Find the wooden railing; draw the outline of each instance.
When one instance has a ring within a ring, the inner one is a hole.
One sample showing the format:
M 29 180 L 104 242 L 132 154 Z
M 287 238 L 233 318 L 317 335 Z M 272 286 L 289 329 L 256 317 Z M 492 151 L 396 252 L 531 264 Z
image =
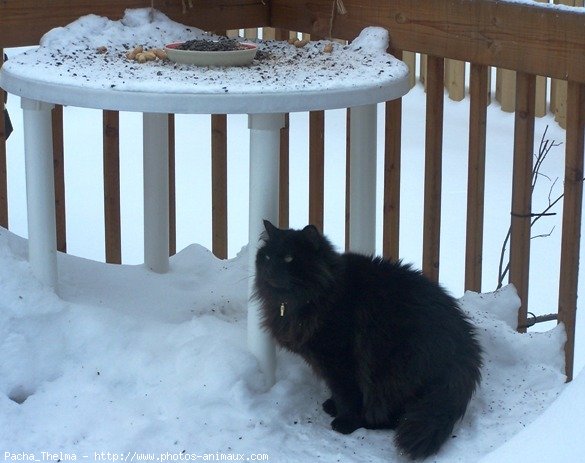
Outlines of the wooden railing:
M 394 52 L 410 51 L 427 55 L 426 76 L 427 95 L 423 256 L 423 271 L 432 278 L 437 279 L 439 270 L 441 194 L 441 170 L 443 115 L 444 57 L 472 63 L 470 90 L 471 99 L 468 198 L 467 210 L 466 289 L 481 290 L 481 271 L 483 231 L 482 219 L 483 215 L 487 92 L 487 66 L 493 66 L 516 71 L 514 170 L 511 207 L 510 281 L 516 286 L 522 302 L 517 323 L 524 327 L 527 319 L 531 208 L 531 180 L 534 143 L 535 94 L 536 76 L 545 76 L 568 81 L 565 182 L 562 238 L 558 320 L 565 323 L 568 339 L 566 345 L 566 373 L 571 379 L 573 359 L 583 175 L 583 150 L 585 107 L 585 38 L 582 33 L 585 22 L 585 13 L 576 9 L 554 9 L 548 6 L 478 0 L 430 1 L 414 3 L 406 0 L 383 2 L 344 1 L 348 14 L 332 16 L 331 1 L 311 2 L 274 0 L 271 4 L 272 25 L 306 32 L 318 37 L 331 35 L 349 40 L 366 25 L 377 25 L 390 29 L 392 46 Z M 384 221 L 390 229 L 384 231 L 385 241 L 398 234 L 397 221 Z M 385 203 L 399 204 L 398 189 L 391 198 L 385 197 Z
M 333 37 L 350 41 L 366 26 L 375 25 L 390 29 L 392 52 L 400 57 L 409 52 L 426 55 L 426 123 L 423 270 L 432 279 L 439 279 L 439 259 L 442 180 L 450 172 L 442 172 L 443 126 L 450 123 L 443 116 L 445 59 L 470 63 L 469 172 L 468 178 L 465 288 L 481 292 L 485 177 L 486 121 L 489 66 L 515 71 L 514 171 L 511 210 L 510 282 L 516 286 L 522 302 L 518 320 L 519 327 L 526 325 L 528 302 L 528 279 L 530 267 L 531 175 L 534 144 L 535 90 L 538 75 L 558 79 L 567 86 L 564 194 L 558 319 L 567 329 L 566 358 L 566 375 L 572 378 L 581 222 L 585 117 L 585 13 L 575 9 L 555 9 L 544 5 L 488 0 L 397 0 L 387 1 L 343 0 L 347 14 L 336 13 L 331 0 L 278 0 L 198 1 L 184 14 L 181 1 L 154 1 L 154 6 L 181 22 L 214 31 L 238 28 L 274 27 L 276 39 L 288 38 L 290 30 L 310 34 L 312 38 Z M 73 3 L 62 1 L 6 0 L 0 4 L 0 47 L 35 44 L 44 31 L 90 12 L 118 18 L 125 7 L 150 6 L 150 1 L 81 1 Z M 392 259 L 399 256 L 400 232 L 400 174 L 402 101 L 386 102 L 383 228 L 383 253 Z M 109 262 L 121 262 L 118 120 L 117 113 L 104 112 L 104 167 L 106 258 Z M 226 118 L 220 115 L 212 117 L 212 251 L 221 258 L 227 255 L 227 215 Z M 309 221 L 319 226 L 323 225 L 323 152 L 324 120 L 322 112 L 310 113 Z M 57 107 L 54 115 L 59 249 L 66 250 L 62 154 L 62 112 Z M 288 125 L 281 132 L 280 225 L 288 225 Z M 0 123 L 0 225 L 8 227 L 6 192 L 6 152 Z M 174 142 L 173 118 L 169 115 L 170 172 L 173 176 Z M 171 194 L 171 253 L 175 252 L 174 194 Z

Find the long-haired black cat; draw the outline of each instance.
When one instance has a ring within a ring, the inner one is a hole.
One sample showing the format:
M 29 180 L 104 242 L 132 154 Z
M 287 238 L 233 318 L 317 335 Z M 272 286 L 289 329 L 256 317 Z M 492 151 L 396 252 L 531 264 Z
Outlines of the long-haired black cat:
M 439 286 L 404 264 L 352 253 L 338 254 L 313 225 L 300 230 L 280 230 L 265 220 L 264 242 L 256 256 L 255 294 L 261 304 L 264 325 L 280 345 L 301 355 L 330 388 L 332 397 L 323 403 L 323 409 L 334 418 L 331 424 L 334 430 L 348 435 L 359 427 L 396 429 L 395 441 L 401 452 L 416 460 L 434 454 L 451 435 L 455 423 L 462 417 L 480 379 L 481 349 L 474 336 L 474 329 L 454 300 Z

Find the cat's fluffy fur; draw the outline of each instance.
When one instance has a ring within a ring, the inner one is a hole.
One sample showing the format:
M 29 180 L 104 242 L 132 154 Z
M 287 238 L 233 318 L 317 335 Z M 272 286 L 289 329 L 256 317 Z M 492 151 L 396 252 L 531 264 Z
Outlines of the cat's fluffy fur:
M 302 230 L 280 230 L 265 220 L 264 242 L 256 256 L 255 294 L 261 304 L 264 325 L 280 345 L 301 355 L 330 388 L 332 396 L 322 406 L 333 418 L 332 429 L 349 434 L 359 427 L 396 429 L 395 442 L 401 451 L 412 458 L 423 458 L 435 453 L 451 435 L 454 425 L 463 415 L 480 379 L 481 349 L 474 336 L 474 328 L 458 307 L 457 302 L 439 286 L 405 264 L 351 253 L 339 254 L 315 227 L 309 225 Z

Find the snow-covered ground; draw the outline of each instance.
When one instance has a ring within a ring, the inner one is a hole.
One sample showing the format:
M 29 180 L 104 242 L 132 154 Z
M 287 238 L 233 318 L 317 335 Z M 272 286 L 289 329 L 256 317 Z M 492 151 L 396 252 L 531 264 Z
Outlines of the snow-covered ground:
M 319 409 L 327 390 L 298 357 L 279 351 L 276 385 L 267 391 L 254 357 L 246 351 L 246 253 L 248 136 L 245 116 L 228 117 L 229 261 L 217 261 L 208 250 L 211 240 L 209 117 L 177 116 L 177 186 L 178 254 L 171 259 L 171 271 L 166 275 L 150 274 L 142 265 L 142 202 L 140 117 L 136 114 L 121 114 L 121 147 L 123 258 L 126 265 L 114 266 L 95 261 L 103 260 L 101 112 L 65 107 L 68 255 L 59 255 L 60 298 L 33 279 L 26 258 L 26 228 L 21 115 L 16 97 L 10 97 L 8 105 L 16 131 L 8 142 L 10 233 L 0 229 L 0 448 L 5 461 L 32 453 L 38 459 L 48 459 L 53 452 L 94 460 L 136 459 L 143 452 L 173 460 L 236 455 L 276 462 L 318 461 L 329 462 L 402 461 L 392 442 L 392 432 L 359 430 L 347 437 L 330 431 L 329 418 Z M 511 286 L 494 293 L 463 295 L 463 281 L 468 103 L 445 102 L 441 280 L 477 324 L 486 356 L 483 382 L 466 415 L 435 460 L 447 462 L 504 461 L 578 461 L 584 450 L 578 433 L 585 421 L 585 385 L 582 375 L 566 387 L 562 373 L 563 328 L 550 324 L 551 331 L 521 335 L 513 331 L 518 301 Z M 500 249 L 509 223 L 512 153 L 513 117 L 492 104 L 489 109 L 486 185 L 486 232 L 484 248 L 484 292 L 495 289 Z M 404 99 L 401 226 L 401 257 L 421 266 L 424 129 L 424 90 L 418 85 Z M 325 232 L 341 250 L 344 238 L 345 112 L 326 112 Z M 541 220 L 536 235 L 555 229 L 551 237 L 532 240 L 531 308 L 536 314 L 556 311 L 560 222 L 558 216 Z M 305 226 L 308 212 L 307 114 L 292 114 L 291 119 L 291 226 Z M 562 193 L 563 147 L 553 149 L 542 170 L 551 179 L 560 178 L 551 196 Z M 537 139 L 549 124 L 548 138 L 562 142 L 565 133 L 548 117 L 536 121 Z M 535 190 L 535 210 L 547 205 L 550 183 L 544 176 Z M 582 347 L 578 344 L 576 372 L 583 366 Z
M 329 429 L 330 418 L 319 407 L 329 393 L 300 358 L 280 351 L 276 385 L 266 392 L 256 360 L 246 349 L 246 319 L 247 259 L 244 251 L 230 261 L 220 261 L 200 245 L 191 245 L 172 258 L 170 273 L 163 275 L 152 274 L 142 266 L 115 266 L 61 254 L 61 298 L 33 279 L 26 258 L 25 240 L 1 230 L 0 241 L 1 320 L 0 395 L 0 447 L 13 452 L 32 452 L 40 457 L 43 451 L 74 453 L 80 458 L 106 452 L 124 455 L 137 453 L 202 455 L 209 453 L 267 454 L 273 462 L 316 461 L 382 461 L 399 458 L 391 441 L 392 432 L 360 430 L 349 436 L 340 436 Z M 563 388 L 561 347 L 565 335 L 559 326 L 551 332 L 521 335 L 512 330 L 519 302 L 512 287 L 495 294 L 466 294 L 461 303 L 477 325 L 480 339 L 486 353 L 482 387 L 471 402 L 468 413 L 436 461 L 475 461 L 523 429 L 553 401 Z

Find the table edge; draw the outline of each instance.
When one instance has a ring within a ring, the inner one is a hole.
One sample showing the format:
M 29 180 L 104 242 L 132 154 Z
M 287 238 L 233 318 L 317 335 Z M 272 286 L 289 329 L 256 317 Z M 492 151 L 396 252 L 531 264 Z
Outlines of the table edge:
M 33 100 L 62 105 L 107 110 L 162 113 L 193 114 L 241 114 L 282 113 L 345 108 L 379 103 L 400 98 L 410 90 L 408 74 L 398 77 L 393 81 L 384 85 L 375 85 L 340 89 L 311 91 L 286 91 L 287 98 L 283 98 L 284 92 L 246 93 L 163 93 L 106 89 L 99 89 L 37 81 L 14 75 L 3 68 L 0 72 L 0 87 L 12 94 Z

